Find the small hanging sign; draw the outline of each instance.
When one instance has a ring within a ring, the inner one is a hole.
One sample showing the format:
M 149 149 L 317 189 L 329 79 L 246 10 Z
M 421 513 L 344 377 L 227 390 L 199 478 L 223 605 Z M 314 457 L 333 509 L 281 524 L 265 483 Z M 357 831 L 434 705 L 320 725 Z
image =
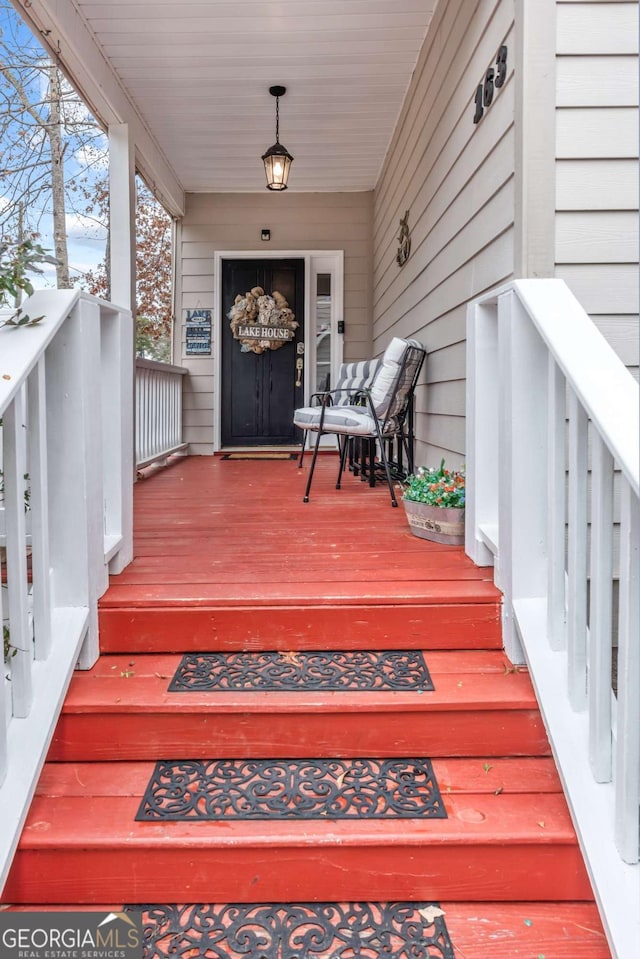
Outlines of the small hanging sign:
M 285 297 L 276 290 L 270 296 L 260 287 L 256 287 L 244 294 L 237 295 L 228 316 L 233 337 L 241 342 L 241 352 L 263 353 L 267 349 L 276 350 L 293 339 L 298 325 Z
M 211 355 L 211 339 L 212 309 L 187 309 L 185 313 L 185 355 Z
M 411 248 L 411 240 L 408 222 L 409 210 L 406 210 L 404 217 L 400 221 L 400 232 L 398 238 L 399 244 L 396 257 L 397 263 L 401 268 L 405 263 L 409 256 Z

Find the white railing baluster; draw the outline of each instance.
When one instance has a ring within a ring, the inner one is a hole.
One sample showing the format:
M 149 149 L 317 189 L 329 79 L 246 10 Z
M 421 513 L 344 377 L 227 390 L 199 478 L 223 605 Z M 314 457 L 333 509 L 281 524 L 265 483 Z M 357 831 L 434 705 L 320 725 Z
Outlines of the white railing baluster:
M 587 642 L 586 635 L 587 613 L 587 440 L 588 420 L 584 408 L 579 404 L 574 391 L 570 389 L 568 402 L 569 422 L 569 434 L 568 517 L 569 535 L 567 577 L 567 633 L 569 692 L 570 702 L 575 710 L 582 710 L 586 706 L 587 684 Z
M 28 378 L 29 462 L 29 475 L 32 545 L 33 610 L 35 655 L 36 660 L 46 660 L 51 650 L 51 598 L 50 575 L 49 526 L 47 487 L 48 466 L 47 461 L 47 440 L 45 362 L 41 358 Z
M 616 841 L 622 859 L 629 863 L 639 863 L 638 812 L 640 801 L 640 644 L 638 640 L 640 633 L 639 601 L 640 593 L 638 546 L 640 523 L 637 494 L 632 491 L 628 482 L 623 477 L 621 498 L 620 545 L 620 597 L 618 643 L 618 676 L 616 750 Z
M 590 758 L 594 777 L 597 782 L 610 782 L 612 773 L 612 599 L 613 565 L 612 542 L 613 518 L 613 485 L 614 465 L 613 458 L 599 435 L 595 431 L 592 440 L 591 545 L 589 639 L 588 659 Z
M 142 359 L 137 359 L 136 364 L 136 464 L 138 470 L 157 461 L 164 460 L 172 454 L 186 450 L 187 444 L 182 441 L 182 377 L 187 373 L 184 368 Z
M 548 543 L 547 627 L 552 650 L 560 650 L 566 648 L 566 589 L 565 572 L 566 476 L 565 453 L 566 431 L 566 386 L 565 379 L 553 357 L 549 354 L 547 375 L 548 401 L 547 539 Z
M 24 717 L 28 715 L 32 700 L 32 667 L 34 652 L 28 612 L 27 552 L 25 505 L 26 445 L 25 440 L 26 420 L 25 390 L 23 386 L 4 414 L 4 471 L 7 550 L 7 585 L 8 615 L 11 647 L 16 653 L 10 657 L 12 704 L 13 716 Z
M 474 560 L 494 560 L 496 584 L 503 590 L 503 633 L 506 653 L 515 661 L 526 658 L 614 959 L 637 959 L 640 939 L 640 629 L 638 563 L 640 464 L 639 386 L 561 280 L 516 280 L 475 300 L 468 306 L 467 379 L 467 551 Z M 622 489 L 617 682 L 615 698 L 612 688 L 612 625 L 615 567 L 612 557 L 614 469 Z M 587 516 L 588 438 L 593 452 L 591 514 Z M 495 517 L 489 534 L 481 519 Z M 591 551 L 587 554 L 589 517 L 591 524 Z M 486 456 L 485 437 L 490 437 L 491 457 Z M 568 505 L 565 509 L 565 483 L 568 487 Z M 486 399 L 497 394 L 498 404 Z

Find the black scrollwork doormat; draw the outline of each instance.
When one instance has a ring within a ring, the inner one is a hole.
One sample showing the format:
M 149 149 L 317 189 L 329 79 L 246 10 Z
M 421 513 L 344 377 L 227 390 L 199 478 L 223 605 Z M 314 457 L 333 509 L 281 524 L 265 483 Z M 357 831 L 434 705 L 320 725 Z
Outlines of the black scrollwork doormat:
M 143 959 L 210 957 L 214 959 L 338 959 L 431 959 L 456 959 L 443 914 L 437 904 L 418 902 L 388 903 L 313 903 L 309 904 L 171 905 L 124 906 L 127 911 L 141 911 L 144 931 Z
M 177 820 L 306 820 L 408 818 L 448 818 L 430 759 L 323 759 L 162 761 L 157 763 L 136 816 L 136 821 Z
M 263 452 L 257 452 L 233 453 L 223 454 L 221 457 L 222 460 L 296 460 L 299 454 L 288 452 L 272 452 L 267 451 Z
M 307 691 L 311 690 L 342 691 L 358 691 L 393 690 L 421 692 L 432 691 L 434 687 L 422 652 L 394 650 L 374 652 L 356 650 L 344 651 L 247 652 L 190 654 L 184 655 L 169 686 L 170 692 L 199 691 Z

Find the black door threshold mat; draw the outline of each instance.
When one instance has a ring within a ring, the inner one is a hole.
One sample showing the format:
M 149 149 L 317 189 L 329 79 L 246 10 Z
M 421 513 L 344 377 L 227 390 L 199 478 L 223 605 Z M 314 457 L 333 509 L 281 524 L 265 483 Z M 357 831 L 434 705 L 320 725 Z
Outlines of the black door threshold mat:
M 434 686 L 423 655 L 420 651 L 327 651 L 200 653 L 184 654 L 168 688 L 169 692 L 210 691 L 289 691 L 293 692 L 320 691 L 434 691 Z
M 142 913 L 143 947 L 141 959 L 195 959 L 200 956 L 216 959 L 341 959 L 455 959 L 454 949 L 445 922 L 444 913 L 436 903 L 418 902 L 358 903 L 254 904 L 220 905 L 127 905 L 124 910 Z
M 136 821 L 243 820 L 323 820 L 448 818 L 430 759 L 303 759 L 158 761 L 136 816 Z
M 227 453 L 222 455 L 219 459 L 226 460 L 238 460 L 242 461 L 247 460 L 296 460 L 300 454 L 293 452 L 266 452 Z

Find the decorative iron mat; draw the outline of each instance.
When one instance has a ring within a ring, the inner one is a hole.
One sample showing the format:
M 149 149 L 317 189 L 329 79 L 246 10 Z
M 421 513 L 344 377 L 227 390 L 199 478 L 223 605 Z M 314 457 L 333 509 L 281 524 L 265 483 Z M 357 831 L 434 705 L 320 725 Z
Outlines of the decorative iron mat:
M 348 651 L 196 653 L 184 655 L 168 688 L 172 692 L 205 691 L 307 691 L 311 690 L 346 691 L 398 690 L 407 691 L 434 691 L 434 686 L 423 655 L 420 651 L 357 651 Z
M 126 905 L 125 911 L 141 911 L 144 937 L 142 959 L 192 959 L 197 956 L 213 959 L 363 959 L 456 959 L 441 908 L 433 903 L 393 902 L 389 903 L 346 903 L 203 905 Z
M 356 759 L 218 760 L 162 761 L 157 763 L 136 816 L 136 821 L 175 820 L 313 820 L 317 819 L 448 818 L 430 759 L 396 759 Z

